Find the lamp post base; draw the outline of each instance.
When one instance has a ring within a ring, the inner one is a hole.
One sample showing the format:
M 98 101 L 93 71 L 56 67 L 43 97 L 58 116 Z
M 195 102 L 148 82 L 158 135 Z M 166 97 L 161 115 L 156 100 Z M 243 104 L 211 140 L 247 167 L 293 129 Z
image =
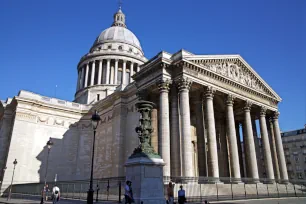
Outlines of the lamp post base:
M 93 204 L 93 202 L 94 190 L 93 189 L 89 189 L 87 192 L 87 204 Z

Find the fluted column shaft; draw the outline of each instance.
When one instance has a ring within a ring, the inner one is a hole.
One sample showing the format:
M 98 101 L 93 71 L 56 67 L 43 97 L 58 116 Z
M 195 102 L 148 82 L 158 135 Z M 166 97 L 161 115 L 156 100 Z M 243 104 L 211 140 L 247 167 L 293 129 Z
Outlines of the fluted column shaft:
M 215 90 L 211 87 L 208 87 L 206 93 L 205 92 L 206 102 L 206 113 L 205 118 L 207 122 L 207 136 L 208 156 L 208 176 L 211 177 L 215 177 L 217 180 L 219 177 L 219 170 L 218 159 L 217 142 L 216 138 L 215 121 L 214 113 L 213 100 Z
M 84 88 L 88 86 L 88 76 L 89 68 L 89 64 L 87 64 L 86 67 L 85 77 L 85 81 Z
M 81 75 L 81 71 L 78 71 L 77 84 L 76 92 L 77 91 L 80 89 L 80 81 Z
M 193 161 L 193 152 L 191 138 L 190 112 L 189 99 L 189 90 L 192 82 L 185 78 L 180 78 L 176 83 L 178 84 L 179 96 L 180 109 L 181 125 L 181 143 L 182 151 L 182 176 L 189 177 L 190 177 L 194 176 Z
M 170 130 L 171 135 L 170 139 L 171 143 L 171 171 L 172 169 L 171 175 L 174 176 L 181 176 L 181 161 L 180 154 L 181 156 L 180 147 L 180 135 L 179 126 L 178 99 L 178 95 L 177 90 L 175 86 L 172 86 L 171 91 L 171 124 L 171 132 Z
M 122 76 L 122 84 L 126 84 L 126 77 L 125 79 L 126 71 L 126 62 L 124 59 L 123 63 L 123 67 Z
M 279 114 L 278 112 L 275 112 L 273 116 L 273 125 L 275 140 L 279 165 L 280 176 L 281 182 L 287 183 L 288 181 L 288 176 L 286 164 L 284 152 L 281 136 L 280 131 L 279 124 L 278 120 Z
M 131 62 L 130 67 L 130 83 L 133 82 L 132 76 L 134 73 L 133 66 L 134 68 L 134 64 L 135 63 Z
M 102 64 L 103 60 L 100 60 L 99 63 L 98 77 L 98 84 L 101 84 L 102 74 Z
M 227 129 L 228 138 L 230 157 L 231 177 L 233 178 L 235 182 L 240 181 L 241 179 L 238 150 L 237 143 L 235 124 L 234 115 L 233 109 L 234 97 L 228 94 L 226 102 L 227 108 L 227 119 L 226 117 Z
M 260 124 L 261 138 L 263 146 L 264 156 L 265 156 L 264 163 L 265 161 L 267 179 L 270 181 L 274 181 L 274 176 L 273 165 L 272 160 L 270 147 L 268 135 L 266 120 L 265 116 L 266 114 L 266 108 L 262 107 L 260 113 L 260 118 L 259 120 Z
M 114 76 L 115 74 L 114 79 L 114 84 L 115 84 L 119 83 L 117 82 L 118 70 L 118 61 L 120 60 L 116 59 L 115 60 L 115 72 Z
M 280 174 L 278 162 L 277 152 L 275 140 L 273 124 L 271 117 L 267 122 L 268 129 L 270 136 L 270 141 L 272 153 L 273 162 L 274 176 L 277 181 L 280 180 Z
M 196 98 L 194 103 L 195 107 L 196 123 L 197 144 L 198 156 L 198 175 L 201 176 L 207 176 L 207 173 L 206 168 L 207 170 L 206 161 L 207 156 L 206 153 L 205 134 L 205 125 L 204 118 L 205 116 L 203 106 L 203 97 L 202 93 L 199 93 Z
M 238 154 L 239 158 L 240 170 L 241 177 L 245 177 L 244 170 L 243 156 L 242 153 L 242 147 L 240 135 L 240 125 L 242 125 L 238 122 L 236 122 L 236 136 L 237 140 Z
M 110 61 L 112 60 L 108 59 L 107 60 L 106 75 L 106 84 L 109 84 L 110 82 Z
M 91 83 L 90 84 L 91 86 L 94 85 L 95 71 L 95 61 L 92 62 L 92 66 L 91 79 Z
M 255 147 L 253 134 L 251 117 L 250 112 L 251 106 L 252 104 L 248 101 L 247 101 L 244 108 L 244 133 L 245 135 L 244 140 L 246 160 L 247 173 L 247 177 L 254 179 L 252 180 L 256 182 L 257 182 L 259 178 L 258 171 L 257 160 Z
M 158 86 L 160 94 L 159 107 L 159 120 L 158 118 L 159 124 L 159 129 L 158 147 L 159 153 L 164 161 L 165 162 L 165 166 L 163 168 L 163 175 L 166 176 L 170 176 L 171 172 L 169 171 L 171 170 L 170 165 L 170 127 L 169 122 L 170 124 L 169 111 L 169 100 L 168 96 L 169 90 L 169 81 L 165 81 L 163 80 L 158 82 Z

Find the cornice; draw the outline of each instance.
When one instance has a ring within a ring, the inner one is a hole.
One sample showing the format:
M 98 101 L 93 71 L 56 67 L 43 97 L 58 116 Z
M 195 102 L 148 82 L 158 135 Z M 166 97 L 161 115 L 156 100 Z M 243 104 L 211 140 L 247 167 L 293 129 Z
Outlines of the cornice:
M 81 59 L 77 65 L 78 70 L 79 69 L 86 64 L 87 64 L 95 60 L 110 59 L 115 59 L 131 61 L 135 63 L 142 64 L 146 62 L 147 60 L 146 58 L 142 58 L 131 55 L 130 54 L 113 52 L 104 52 L 102 53 L 93 53 L 86 56 L 82 58 Z
M 235 87 L 239 88 L 239 89 L 250 93 L 261 97 L 270 101 L 276 104 L 279 102 L 274 98 L 266 94 L 260 92 L 250 87 L 244 85 L 239 82 L 233 80 L 227 77 L 217 73 L 204 68 L 204 67 L 200 65 L 189 61 L 183 60 L 182 59 L 181 65 L 185 68 L 183 69 L 188 69 L 199 73 L 202 74 L 218 79 L 218 80 L 228 84 Z

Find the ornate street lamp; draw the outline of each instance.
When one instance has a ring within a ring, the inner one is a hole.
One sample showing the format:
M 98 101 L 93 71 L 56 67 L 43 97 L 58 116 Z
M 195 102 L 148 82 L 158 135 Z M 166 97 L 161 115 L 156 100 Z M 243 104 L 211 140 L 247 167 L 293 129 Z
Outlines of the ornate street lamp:
M 11 196 L 12 187 L 13 183 L 14 174 L 15 168 L 17 164 L 17 160 L 15 159 L 13 163 L 14 165 L 12 177 L 10 188 L 9 192 L 9 196 L 8 196 L 7 200 L 10 200 Z
M 42 196 L 41 198 L 41 202 L 42 204 L 45 199 L 45 194 L 47 194 L 47 190 L 46 186 L 47 180 L 48 164 L 49 157 L 50 151 L 53 145 L 53 143 L 51 137 L 50 137 L 46 144 L 48 149 L 47 159 L 46 168 L 44 180 L 44 186 L 42 190 L 43 191 L 41 195 Z
M 53 145 L 53 143 L 51 139 L 51 136 L 46 144 L 48 149 L 47 161 L 46 168 L 46 170 L 44 179 L 44 183 L 46 187 L 46 181 L 48 169 L 48 163 L 50 151 Z
M 93 199 L 94 201 L 93 194 L 94 196 L 93 181 L 93 169 L 94 157 L 95 139 L 96 130 L 98 126 L 100 120 L 101 120 L 100 116 L 99 116 L 97 111 L 95 110 L 94 114 L 92 116 L 91 121 L 92 119 L 92 124 L 94 132 L 93 142 L 92 155 L 91 170 L 90 181 L 90 185 L 87 196 L 87 204 L 93 204 Z

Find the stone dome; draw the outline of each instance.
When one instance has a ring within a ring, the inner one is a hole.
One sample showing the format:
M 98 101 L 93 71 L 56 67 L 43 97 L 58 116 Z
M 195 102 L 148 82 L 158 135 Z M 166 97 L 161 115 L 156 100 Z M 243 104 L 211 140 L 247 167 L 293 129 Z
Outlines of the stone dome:
M 99 35 L 94 44 L 94 46 L 98 45 L 99 44 L 115 42 L 125 43 L 133 46 L 141 50 L 142 50 L 140 43 L 136 36 L 129 30 L 127 28 L 119 26 L 113 26 L 111 27 L 106 29 Z

